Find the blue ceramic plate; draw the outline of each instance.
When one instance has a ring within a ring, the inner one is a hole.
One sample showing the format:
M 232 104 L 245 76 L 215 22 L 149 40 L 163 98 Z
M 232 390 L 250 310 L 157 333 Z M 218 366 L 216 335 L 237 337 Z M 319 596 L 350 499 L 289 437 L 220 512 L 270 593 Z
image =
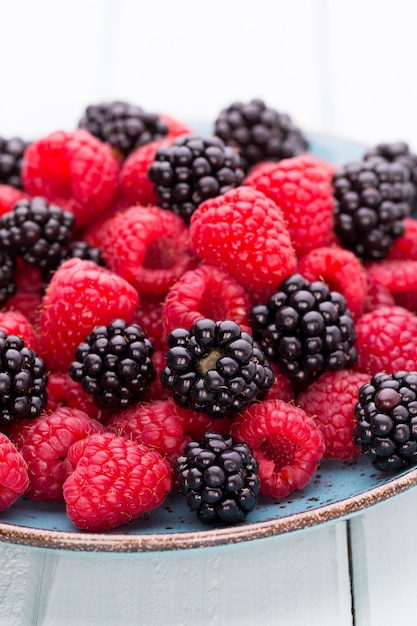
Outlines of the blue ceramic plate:
M 354 462 L 322 462 L 314 478 L 306 488 L 281 500 L 261 499 L 255 511 L 250 514 L 245 522 L 237 526 L 214 528 L 204 526 L 188 508 L 183 497 L 178 494 L 170 494 L 163 505 L 148 516 L 108 533 L 91 533 L 76 530 L 66 515 L 64 505 L 53 505 L 33 502 L 22 497 L 11 507 L 0 515 L 0 540 L 12 543 L 44 548 L 83 551 L 112 552 L 136 552 L 165 551 L 231 544 L 303 530 L 317 525 L 347 518 L 415 486 L 417 482 L 417 468 L 394 474 L 385 474 L 375 469 L 366 458 L 362 457 Z M 310 135 L 310 151 L 320 157 L 337 165 L 361 159 L 365 150 L 362 146 L 322 136 Z

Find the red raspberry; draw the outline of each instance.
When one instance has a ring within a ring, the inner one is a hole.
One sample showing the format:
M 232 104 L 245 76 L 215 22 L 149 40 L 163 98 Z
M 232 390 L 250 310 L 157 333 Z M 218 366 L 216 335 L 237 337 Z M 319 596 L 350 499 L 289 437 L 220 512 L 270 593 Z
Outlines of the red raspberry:
M 117 215 L 125 211 L 133 205 L 126 200 L 118 193 L 105 211 L 101 212 L 95 219 L 90 222 L 78 232 L 78 238 L 87 242 L 92 247 L 103 248 L 103 238 L 105 235 L 108 222 Z
M 167 137 L 175 138 L 184 134 L 191 134 L 192 130 L 189 126 L 185 125 L 182 121 L 172 117 L 165 113 L 158 113 L 159 117 L 167 124 L 169 130 L 168 131 Z
M 361 453 L 360 448 L 355 444 L 353 436 L 353 429 L 356 424 L 354 409 L 358 401 L 358 393 L 361 386 L 370 380 L 368 374 L 346 370 L 335 372 L 327 372 L 315 381 L 312 382 L 306 390 L 297 396 L 297 404 L 310 416 L 314 418 L 323 435 L 326 448 L 324 456 L 328 459 L 337 460 L 347 460 L 357 458 Z
M 196 255 L 206 262 L 227 272 L 246 289 L 251 298 L 264 301 L 285 277 L 294 272 L 296 267 L 296 257 L 282 213 L 275 203 L 269 199 L 262 193 L 250 187 L 242 186 L 203 202 L 192 215 L 190 225 L 191 242 Z
M 84 340 L 96 325 L 108 325 L 113 319 L 122 318 L 128 323 L 132 322 L 138 303 L 138 295 L 135 289 L 121 277 L 91 261 L 73 258 L 66 261 L 57 269 L 50 282 L 43 299 L 39 322 L 39 337 L 42 356 L 51 370 L 66 371 L 74 358 L 74 353 L 80 342 Z
M 32 324 L 36 326 L 38 320 L 39 310 L 42 299 L 44 280 L 43 282 L 39 268 L 27 266 L 20 258 L 18 260 L 14 278 L 16 283 L 16 291 L 15 295 L 9 298 L 3 308 L 4 311 L 18 311 L 24 315 Z
M 156 372 L 156 378 L 151 384 L 150 389 L 146 393 L 143 399 L 144 402 L 149 402 L 168 399 L 172 396 L 171 392 L 161 384 L 160 377 L 162 371 L 166 366 L 166 350 L 156 350 L 154 353 L 152 358 Z
M 363 312 L 365 304 L 367 285 L 366 272 L 357 256 L 353 252 L 334 246 L 318 247 L 305 255 L 300 259 L 297 271 L 310 281 L 321 280 L 328 285 L 331 291 L 337 291 L 343 295 L 352 314 L 353 319 L 357 319 Z
M 262 192 L 269 198 L 274 201 L 283 213 L 297 256 L 301 256 L 319 246 L 327 246 L 331 243 L 333 236 L 333 211 L 334 203 L 330 176 L 328 172 L 315 158 L 308 154 L 303 154 L 298 156 L 282 160 L 277 163 L 267 162 L 258 166 L 254 172 L 249 173 L 245 180 L 246 184 Z
M 357 371 L 364 372 L 372 376 L 380 371 L 391 373 L 402 370 L 417 370 L 417 316 L 406 309 L 398 306 L 381 306 L 361 316 L 356 323 L 357 340 L 356 345 L 358 356 L 357 360 L 353 367 Z
M 190 247 L 188 228 L 182 219 L 170 211 L 164 210 L 158 207 L 143 207 L 138 205 L 115 217 L 108 224 L 103 245 L 103 255 L 108 267 L 129 282 L 141 293 L 152 295 L 165 295 L 168 290 L 185 271 L 195 266 L 196 261 Z
M 108 430 L 120 436 L 124 436 L 139 443 L 147 445 L 150 449 L 155 450 L 165 457 L 172 457 L 180 455 L 186 442 L 184 435 L 182 421 L 177 412 L 175 403 L 171 400 L 162 400 L 149 403 L 139 404 L 115 413 L 106 424 Z
M 214 419 L 203 413 L 195 411 L 191 409 L 187 409 L 176 406 L 176 414 L 180 417 L 185 436 L 191 440 L 200 440 L 204 434 L 211 431 L 215 431 L 221 434 L 228 434 L 235 417 L 228 416 Z
M 388 260 L 400 260 L 402 259 L 417 260 L 417 220 L 410 217 L 403 218 L 403 224 L 405 228 L 405 232 L 401 236 L 394 240 L 392 247 L 387 257 Z
M 273 371 L 274 375 L 274 381 L 268 393 L 267 399 L 270 400 L 274 399 L 278 399 L 282 400 L 286 402 L 290 402 L 294 400 L 294 392 L 293 387 L 289 379 L 280 369 L 278 365 L 274 362 L 270 360 L 270 366 Z
M 391 306 L 395 305 L 395 301 L 389 289 L 381 284 L 377 282 L 367 273 L 367 291 L 365 300 L 364 313 L 368 312 L 379 306 Z
M 244 331 L 250 332 L 248 317 L 250 305 L 248 297 L 242 286 L 231 276 L 227 272 L 208 264 L 204 264 L 185 273 L 171 288 L 165 299 L 163 306 L 163 319 L 164 335 L 166 336 L 176 328 L 190 328 L 196 320 L 206 318 L 217 320 L 223 319 L 232 320 L 239 324 Z
M 74 214 L 77 228 L 84 225 L 108 207 L 117 190 L 120 162 L 113 153 L 110 145 L 104 143 L 83 129 L 78 129 L 73 131 L 56 131 L 31 143 L 25 151 L 22 168 L 22 179 L 25 191 L 32 196 L 40 195 L 46 197 L 49 201 Z
M 2 427 L 2 433 L 3 431 L 16 448 L 20 451 L 22 447 L 25 442 L 27 437 L 30 430 L 33 426 L 36 420 L 32 418 L 24 418 L 14 422 L 11 424 Z
M 120 437 L 110 432 L 90 436 L 85 441 L 74 444 L 68 452 L 68 457 L 75 468 L 65 482 L 63 489 L 67 514 L 77 528 L 95 531 L 112 529 L 138 518 L 145 513 L 161 505 L 171 488 L 171 466 L 160 454 L 125 437 Z
M 112 413 L 111 411 L 99 408 L 95 402 L 93 396 L 85 391 L 82 386 L 71 378 L 68 372 L 51 372 L 48 376 L 48 400 L 45 412 L 53 412 L 62 407 L 76 408 L 82 411 L 92 418 L 104 423 L 108 420 Z
M 163 326 L 163 308 L 164 302 L 162 298 L 157 296 L 151 296 L 141 295 L 139 306 L 135 313 L 134 321 L 144 328 L 148 337 L 152 341 L 155 350 L 166 350 L 167 348 L 166 338 Z
M 231 434 L 237 441 L 244 441 L 252 447 L 253 453 L 259 465 L 260 493 L 265 496 L 276 498 L 283 498 L 296 490 L 305 487 L 311 480 L 325 451 L 325 444 L 320 430 L 313 419 L 308 416 L 303 409 L 277 399 L 255 403 L 236 418 L 231 428 Z
M 165 138 L 145 144 L 137 149 L 127 157 L 123 164 L 120 172 L 119 181 L 120 192 L 125 200 L 133 204 L 139 204 L 144 206 L 157 204 L 157 197 L 154 191 L 154 186 L 147 174 L 149 166 L 153 163 L 157 151 L 160 147 L 172 144 L 172 139 Z
M 27 194 L 20 190 L 12 186 L 5 184 L 0 184 L 0 216 L 11 211 L 18 200 L 28 198 Z
M 33 426 L 28 430 L 25 441 L 21 449 L 21 454 L 27 463 L 30 482 L 26 495 L 33 500 L 47 502 L 59 502 L 63 501 L 62 487 L 71 469 L 65 461 L 68 450 L 73 443 L 94 433 L 104 432 L 104 426 L 97 421 L 91 419 L 83 411 L 62 407 L 49 415 L 45 415 L 34 420 Z
M 372 264 L 368 268 L 368 276 L 370 281 L 389 290 L 396 304 L 408 309 L 414 313 L 417 313 L 417 260 L 402 260 L 387 260 Z
M 27 465 L 21 454 L 4 433 L 0 433 L 0 512 L 11 506 L 26 490 L 29 484 Z
M 3 330 L 7 335 L 14 334 L 22 338 L 26 346 L 38 352 L 39 352 L 39 344 L 35 329 L 31 322 L 27 318 L 27 317 L 18 311 L 0 311 L 0 330 Z

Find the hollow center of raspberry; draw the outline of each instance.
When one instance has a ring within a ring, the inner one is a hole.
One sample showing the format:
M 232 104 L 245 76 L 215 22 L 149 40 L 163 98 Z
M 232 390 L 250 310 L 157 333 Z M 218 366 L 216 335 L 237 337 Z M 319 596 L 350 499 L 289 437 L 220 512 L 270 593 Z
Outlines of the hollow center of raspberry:
M 173 266 L 175 257 L 175 252 L 172 245 L 165 239 L 153 240 L 148 244 L 143 264 L 144 269 L 157 270 L 169 269 Z
M 218 359 L 222 357 L 222 353 L 217 349 L 211 351 L 208 355 L 200 359 L 198 363 L 198 367 L 202 375 L 206 374 L 206 372 L 212 369 L 216 369 L 216 364 Z
M 261 442 L 259 448 L 263 455 L 268 459 L 274 461 L 275 471 L 280 471 L 285 465 L 292 465 L 294 461 L 297 444 L 286 437 L 282 436 L 278 436 L 273 438 L 271 437 Z

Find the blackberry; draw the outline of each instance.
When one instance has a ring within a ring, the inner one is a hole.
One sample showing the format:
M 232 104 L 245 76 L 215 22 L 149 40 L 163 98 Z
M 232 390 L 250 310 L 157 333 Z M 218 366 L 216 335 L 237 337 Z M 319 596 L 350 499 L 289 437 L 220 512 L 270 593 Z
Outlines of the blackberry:
M 107 326 L 101 325 L 96 327 L 78 347 L 75 353 L 75 360 L 70 364 L 69 373 L 74 381 L 81 383 L 84 390 L 91 395 L 99 408 L 124 408 L 141 399 L 148 390 L 157 373 L 152 358 L 154 350 L 152 342 L 147 337 L 144 329 L 138 324 L 127 324 L 123 319 L 115 319 Z
M 299 128 L 295 126 L 288 114 L 279 112 L 269 107 L 260 99 L 254 99 L 247 103 L 235 102 L 220 112 L 214 126 L 214 134 L 222 139 L 226 145 L 230 146 L 237 150 L 241 156 L 242 166 L 246 173 L 256 164 L 263 161 L 277 161 L 296 156 L 306 151 L 308 147 L 308 142 Z
M 21 337 L 13 334 L 7 334 L 0 330 L 0 426 L 5 426 L 24 418 L 36 418 L 41 414 L 47 404 L 47 384 L 48 380 L 45 363 L 36 352 L 25 345 Z
M 342 245 L 364 260 L 380 260 L 387 256 L 395 239 L 402 235 L 405 229 L 403 220 L 410 214 L 414 193 L 414 186 L 410 180 L 410 170 L 398 162 L 390 162 L 380 157 L 374 157 L 366 161 L 349 163 L 335 173 L 332 183 L 335 203 L 334 209 L 335 231 Z
M 10 139 L 6 139 L 0 136 L 0 184 L 6 184 L 14 187 L 18 189 L 23 189 L 21 174 L 23 158 L 24 153 L 29 143 L 18 137 L 14 137 Z
M 258 464 L 249 445 L 243 442 L 235 443 L 230 435 L 222 435 L 215 432 L 207 432 L 200 441 L 191 441 L 186 445 L 183 455 L 177 458 L 175 465 L 175 469 L 179 479 L 180 490 L 185 494 L 189 508 L 197 513 L 197 517 L 203 522 L 209 524 L 235 524 L 243 521 L 249 512 L 255 508 L 260 487 L 260 481 L 258 475 Z
M 378 468 L 385 471 L 402 469 L 417 464 L 417 371 L 398 371 L 391 374 L 380 372 L 374 375 L 369 382 L 361 387 L 355 409 L 356 424 L 353 433 L 354 440 L 361 449 L 363 454 Z
M 189 223 L 191 216 L 198 206 L 205 200 L 222 194 L 242 183 L 244 176 L 240 158 L 236 151 L 225 145 L 221 139 L 215 136 L 204 138 L 194 135 L 184 135 L 174 140 L 171 146 L 164 146 L 158 149 L 153 162 L 148 169 L 148 177 L 154 185 L 154 189 L 158 199 L 158 204 L 161 208 L 170 210 L 183 218 L 185 222 Z
M 189 331 L 183 328 L 174 329 L 168 336 L 168 351 L 166 355 L 166 366 L 161 373 L 161 384 L 173 392 L 173 399 L 180 407 L 189 408 L 205 413 L 213 418 L 220 418 L 243 410 L 256 400 L 260 400 L 265 398 L 274 380 L 274 375 L 267 359 L 249 334 L 243 331 L 237 323 L 229 320 L 215 321 L 205 318 L 195 322 Z
M 14 277 L 14 273 L 16 268 L 16 262 L 13 256 L 12 256 L 0 247 L 0 307 L 6 303 L 9 298 L 15 294 L 17 289 Z
M 356 331 L 350 311 L 342 294 L 330 290 L 324 282 L 318 281 L 310 282 L 298 273 L 289 276 L 281 284 L 278 290 L 271 295 L 266 304 L 253 305 L 249 314 L 249 320 L 254 337 L 269 360 L 274 361 L 279 365 L 290 380 L 297 392 L 306 388 L 311 381 L 326 371 L 337 371 L 351 366 L 357 358 L 357 352 L 355 347 Z
M 65 248 L 69 243 L 71 234 L 74 227 L 74 217 L 72 213 L 63 210 L 58 206 L 51 204 L 43 197 L 39 196 L 29 199 L 21 199 L 15 205 L 12 211 L 4 214 L 0 219 L 0 246 L 12 256 L 22 258 L 26 264 L 37 267 L 43 272 L 56 269 L 65 254 Z
M 112 101 L 88 106 L 78 125 L 81 128 L 87 130 L 102 141 L 109 143 L 124 159 L 137 148 L 142 145 L 165 137 L 168 133 L 168 125 L 155 113 L 146 112 L 142 107 L 122 101 Z

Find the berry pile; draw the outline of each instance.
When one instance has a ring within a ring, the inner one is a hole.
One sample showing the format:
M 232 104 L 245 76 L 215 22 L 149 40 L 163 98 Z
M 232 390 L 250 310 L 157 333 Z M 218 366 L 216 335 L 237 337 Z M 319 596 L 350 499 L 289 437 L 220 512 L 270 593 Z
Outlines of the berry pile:
M 412 214 L 417 195 L 416 157 L 405 142 L 369 147 L 361 161 L 338 168 L 308 152 L 306 137 L 289 118 L 256 99 L 224 108 L 213 123 L 213 136 L 202 136 L 169 115 L 148 112 L 134 104 L 117 101 L 89 106 L 73 130 L 56 130 L 27 144 L 18 138 L 0 141 L 0 511 L 11 506 L 23 495 L 31 501 L 61 503 L 74 527 L 101 532 L 133 523 L 162 505 L 170 491 L 182 494 L 200 522 L 216 526 L 243 523 L 257 507 L 258 498 L 282 499 L 309 486 L 322 460 L 354 462 L 361 455 L 383 471 L 397 471 L 417 463 L 417 222 Z

